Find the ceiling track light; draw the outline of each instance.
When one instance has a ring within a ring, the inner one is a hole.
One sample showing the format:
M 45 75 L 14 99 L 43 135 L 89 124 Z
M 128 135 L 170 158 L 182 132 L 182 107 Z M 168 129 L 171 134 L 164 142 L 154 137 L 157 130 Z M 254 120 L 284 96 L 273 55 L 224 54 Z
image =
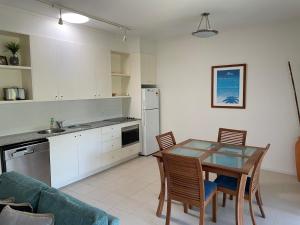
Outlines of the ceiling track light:
M 70 12 L 84 16 L 88 18 L 113 26 L 123 30 L 123 35 L 124 33 L 123 40 L 126 41 L 127 39 L 127 32 L 131 30 L 132 29 L 127 26 L 123 25 L 106 19 L 104 18 L 97 17 L 86 13 L 79 10 L 76 10 L 72 8 L 63 5 L 61 4 L 51 2 L 53 1 L 45 0 L 35 0 L 37 1 L 44 4 L 56 9 L 60 10 L 59 24 L 62 25 L 64 20 L 64 15 L 61 15 L 61 10 L 66 10 L 64 11 Z M 66 19 L 65 21 L 67 21 Z
M 126 28 L 122 28 L 123 32 L 123 36 L 122 41 L 125 42 L 127 41 L 127 29 Z
M 218 34 L 218 31 L 211 28 L 208 16 L 211 14 L 206 12 L 204 13 L 202 13 L 201 16 L 200 22 L 196 31 L 192 33 L 192 35 L 197 37 L 204 38 L 210 37 L 214 36 Z M 201 25 L 203 21 L 203 19 L 205 24 L 203 29 L 201 29 Z
M 58 22 L 59 25 L 63 25 L 62 13 L 60 12 L 63 10 L 59 9 L 60 16 Z

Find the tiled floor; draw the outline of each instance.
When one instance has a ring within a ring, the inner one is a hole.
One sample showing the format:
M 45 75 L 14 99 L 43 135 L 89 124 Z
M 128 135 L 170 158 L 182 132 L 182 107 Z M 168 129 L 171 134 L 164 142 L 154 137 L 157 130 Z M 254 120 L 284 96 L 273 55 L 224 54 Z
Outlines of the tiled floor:
M 163 225 L 165 221 L 166 204 L 161 219 L 155 216 L 158 201 L 157 199 L 160 185 L 159 174 L 156 161 L 153 157 L 141 157 L 131 161 L 61 189 L 65 192 L 81 200 L 120 218 L 122 225 Z M 265 211 L 268 218 L 264 219 L 259 216 L 259 210 L 255 206 L 256 218 L 257 225 L 300 225 L 300 183 L 297 183 L 295 177 L 264 171 L 261 177 L 261 185 Z M 172 217 L 171 224 L 178 225 L 199 224 L 196 210 L 190 210 L 189 214 L 183 214 L 183 207 L 179 204 L 174 203 L 172 206 Z M 219 195 L 217 224 L 226 225 L 230 225 L 235 224 L 234 213 L 234 201 L 228 200 L 226 209 L 221 207 L 221 195 Z M 252 224 L 249 214 L 247 201 L 245 204 L 245 224 Z M 208 207 L 206 217 L 206 224 L 215 224 L 210 221 L 210 207 Z

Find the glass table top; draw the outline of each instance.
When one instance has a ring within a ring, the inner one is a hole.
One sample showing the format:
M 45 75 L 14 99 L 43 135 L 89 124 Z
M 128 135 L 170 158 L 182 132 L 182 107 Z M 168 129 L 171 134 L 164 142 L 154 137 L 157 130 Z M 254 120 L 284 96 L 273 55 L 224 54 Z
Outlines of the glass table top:
M 243 158 L 239 156 L 229 156 L 222 154 L 214 153 L 210 155 L 204 160 L 204 162 L 214 164 L 223 166 L 233 168 L 239 169 L 243 168 L 244 164 L 246 163 L 248 159 Z
M 185 148 L 177 147 L 175 148 L 171 150 L 170 149 L 170 153 L 183 156 L 193 157 L 197 157 L 197 158 L 201 156 L 201 155 L 205 153 L 205 151 L 195 150 Z
M 205 150 L 209 150 L 215 147 L 217 144 L 212 142 L 206 141 L 197 140 L 193 140 L 183 145 L 183 147 L 187 147 L 199 149 Z
M 257 148 L 253 147 L 234 146 L 225 146 L 218 149 L 218 152 L 231 153 L 238 154 L 244 156 L 250 156 L 254 153 L 256 152 Z

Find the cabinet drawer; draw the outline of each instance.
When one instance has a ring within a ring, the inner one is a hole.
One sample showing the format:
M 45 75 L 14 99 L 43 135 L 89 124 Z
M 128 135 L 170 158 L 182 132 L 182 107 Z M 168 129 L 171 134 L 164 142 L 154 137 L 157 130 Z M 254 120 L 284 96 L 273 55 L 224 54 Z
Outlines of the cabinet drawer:
M 102 134 L 108 133 L 115 132 L 119 130 L 120 133 L 120 125 L 113 125 L 115 126 L 111 126 L 103 127 L 102 130 Z
M 117 138 L 117 139 L 107 141 L 103 141 L 102 148 L 104 153 L 107 152 L 119 149 L 121 148 L 121 138 Z
M 119 131 L 112 131 L 114 132 L 110 132 L 102 134 L 102 140 L 104 141 L 108 141 L 120 138 L 121 136 L 121 132 Z

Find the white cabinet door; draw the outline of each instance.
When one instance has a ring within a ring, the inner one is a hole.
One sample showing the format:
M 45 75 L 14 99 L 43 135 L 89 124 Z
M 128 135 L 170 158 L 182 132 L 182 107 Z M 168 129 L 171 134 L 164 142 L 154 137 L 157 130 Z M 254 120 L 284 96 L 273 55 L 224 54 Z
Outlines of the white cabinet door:
M 42 37 L 32 36 L 30 38 L 31 63 L 32 67 L 33 97 L 34 100 L 58 100 L 58 78 L 57 74 L 58 68 L 58 54 L 59 42 L 53 39 L 46 38 Z
M 80 134 L 79 143 L 78 148 L 79 146 L 79 175 L 81 176 L 90 175 L 101 167 L 101 164 L 100 157 L 102 145 L 101 140 L 101 128 L 99 129 L 93 129 L 81 132 Z
M 58 60 L 59 58 L 58 75 L 59 79 L 58 79 L 60 98 L 62 100 L 69 100 L 80 99 L 80 82 L 79 82 L 81 75 L 81 50 L 80 45 L 73 43 L 60 41 L 59 46 L 59 55 Z
M 78 143 L 79 133 L 72 133 L 74 134 L 69 134 L 52 137 L 49 138 L 50 146 L 50 153 L 51 175 L 51 183 L 53 187 L 58 188 L 69 184 L 73 182 L 77 179 L 79 173 L 78 170 Z
M 112 91 L 111 70 L 111 61 L 110 50 L 102 48 L 96 48 L 95 51 L 95 75 L 97 95 L 98 98 L 109 97 L 113 96 L 112 95 Z
M 97 91 L 96 87 L 95 70 L 96 70 L 95 65 L 95 56 L 93 53 L 94 49 L 93 51 L 94 46 L 86 45 L 81 45 L 80 48 L 80 52 L 81 52 L 79 56 L 80 58 L 80 63 L 77 65 L 75 65 L 77 71 L 79 71 L 78 84 L 78 88 L 79 98 L 82 99 L 90 99 L 97 98 Z
M 154 55 L 146 54 L 141 54 L 141 70 L 142 80 L 142 84 L 156 84 L 156 59 Z

